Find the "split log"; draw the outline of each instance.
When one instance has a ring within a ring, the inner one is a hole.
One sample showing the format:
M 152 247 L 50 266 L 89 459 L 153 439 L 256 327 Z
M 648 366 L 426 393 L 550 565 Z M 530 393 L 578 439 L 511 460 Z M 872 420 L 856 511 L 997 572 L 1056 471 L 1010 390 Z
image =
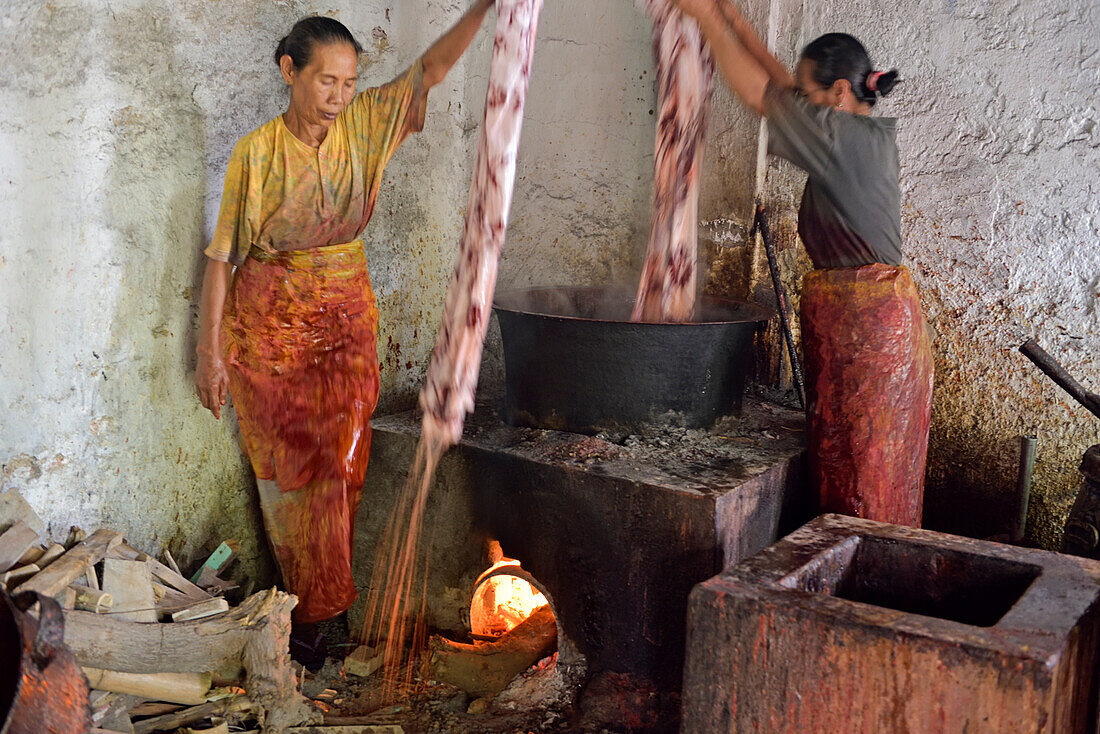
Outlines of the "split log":
M 191 598 L 196 602 L 213 598 L 201 588 L 170 568 L 144 553 L 133 548 L 127 544 L 123 543 L 112 550 L 110 557 L 136 561 L 144 561 L 148 563 L 153 576 L 172 588 Z
M 172 622 L 181 622 L 201 619 L 226 612 L 229 608 L 228 602 L 223 598 L 215 598 L 194 605 L 171 614 Z
M 73 608 L 99 614 L 107 612 L 112 609 L 114 601 L 112 596 L 109 592 L 101 591 L 74 584 L 69 587 L 74 593 Z
M 94 590 L 101 590 L 101 586 L 98 574 L 95 567 L 95 564 L 91 564 L 88 568 L 84 576 L 86 586 Z
M 45 524 L 21 495 L 18 490 L 12 488 L 0 494 L 0 533 L 4 532 L 17 522 L 22 521 L 39 535 L 45 531 Z
M 277 731 L 289 726 L 314 722 L 319 715 L 298 691 L 296 678 L 288 654 L 291 610 L 297 602 L 297 597 L 272 589 L 254 595 L 226 614 L 201 620 L 168 624 L 136 624 L 114 619 L 113 615 L 99 615 L 78 611 L 65 612 L 65 641 L 82 665 L 139 673 L 161 672 L 168 666 L 179 672 L 212 672 L 218 679 L 235 680 L 244 675 L 244 685 L 251 700 L 266 710 L 266 726 Z
M 7 587 L 12 587 L 30 578 L 41 570 L 38 564 L 32 564 L 17 566 L 7 571 L 0 575 L 0 583 L 4 583 Z
M 74 546 L 59 558 L 29 580 L 19 586 L 17 591 L 36 591 L 44 595 L 54 597 L 64 592 L 66 588 L 84 574 L 88 567 L 98 562 L 111 548 L 122 542 L 122 535 L 117 532 L 101 528 L 91 536 Z
M 88 667 L 82 667 L 90 687 L 113 692 L 133 695 L 143 698 L 186 704 L 195 704 L 204 703 L 212 683 L 212 676 L 208 673 L 132 673 Z
M 38 540 L 38 534 L 24 520 L 18 520 L 0 535 L 0 572 L 4 572 L 16 565 L 20 559 Z
M 179 728 L 198 722 L 210 716 L 216 716 L 233 712 L 240 712 L 249 711 L 254 709 L 252 702 L 246 697 L 222 699 L 134 723 L 135 734 L 150 734 L 161 731 L 174 731 Z
M 58 543 L 53 543 L 48 547 L 40 558 L 35 562 L 40 568 L 44 569 L 65 553 L 66 549 L 64 546 Z
M 64 545 L 66 549 L 70 549 L 82 542 L 88 537 L 85 531 L 76 525 L 70 527 L 70 532 Z
M 31 546 L 17 561 L 18 566 L 28 565 L 36 563 L 46 552 L 46 548 L 44 546 L 35 544 Z
M 438 636 L 433 637 L 428 645 L 431 651 L 429 663 L 430 677 L 438 681 L 452 684 L 475 696 L 491 696 L 504 689 L 514 678 L 536 662 L 553 651 L 557 640 L 556 621 L 549 605 L 543 605 L 534 611 L 526 620 L 494 642 L 471 644 L 455 643 Z
M 158 621 L 152 584 L 151 570 L 146 562 L 106 558 L 104 561 L 102 586 L 104 591 L 110 593 L 114 601 L 112 614 L 126 621 L 154 623 Z

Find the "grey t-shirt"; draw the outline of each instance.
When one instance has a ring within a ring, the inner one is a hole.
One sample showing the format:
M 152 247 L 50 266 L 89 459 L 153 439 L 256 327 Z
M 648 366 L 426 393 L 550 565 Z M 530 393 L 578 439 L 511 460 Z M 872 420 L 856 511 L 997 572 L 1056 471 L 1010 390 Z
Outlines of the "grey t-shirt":
M 899 164 L 896 140 L 895 119 L 864 116 L 811 105 L 791 90 L 769 83 L 765 95 L 764 107 L 769 129 L 769 152 L 786 159 L 805 171 L 809 176 L 800 207 L 798 222 L 799 234 L 816 268 L 854 267 L 874 263 L 901 265 Z

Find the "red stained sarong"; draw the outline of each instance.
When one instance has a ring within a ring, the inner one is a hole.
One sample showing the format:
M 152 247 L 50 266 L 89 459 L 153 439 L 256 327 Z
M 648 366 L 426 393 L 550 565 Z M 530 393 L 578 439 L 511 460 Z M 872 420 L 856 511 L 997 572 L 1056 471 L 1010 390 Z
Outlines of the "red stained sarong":
M 920 527 L 933 386 L 933 365 L 929 334 L 920 310 L 918 294 L 906 268 L 875 264 L 860 267 L 815 270 L 806 275 L 800 304 L 808 395 L 810 472 L 819 491 L 821 510 L 916 527 Z
M 356 596 L 351 574 L 353 526 L 367 468 L 371 436 L 369 423 L 379 393 L 379 371 L 376 348 L 378 313 L 360 241 L 352 243 L 271 255 L 254 251 L 236 273 L 225 310 L 223 346 L 243 447 L 259 479 L 276 481 L 281 492 L 260 491 L 266 530 L 287 589 L 300 598 L 293 616 L 301 623 L 331 618 L 348 608 Z

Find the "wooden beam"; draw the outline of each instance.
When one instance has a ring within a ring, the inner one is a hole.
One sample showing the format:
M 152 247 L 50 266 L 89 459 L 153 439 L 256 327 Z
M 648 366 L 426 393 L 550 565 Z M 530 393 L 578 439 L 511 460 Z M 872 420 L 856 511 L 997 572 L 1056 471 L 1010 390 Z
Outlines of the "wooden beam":
M 74 546 L 63 555 L 29 580 L 19 586 L 16 591 L 36 591 L 52 598 L 64 592 L 67 587 L 85 573 L 87 567 L 101 560 L 110 549 L 123 541 L 121 533 L 101 528 L 91 536 Z

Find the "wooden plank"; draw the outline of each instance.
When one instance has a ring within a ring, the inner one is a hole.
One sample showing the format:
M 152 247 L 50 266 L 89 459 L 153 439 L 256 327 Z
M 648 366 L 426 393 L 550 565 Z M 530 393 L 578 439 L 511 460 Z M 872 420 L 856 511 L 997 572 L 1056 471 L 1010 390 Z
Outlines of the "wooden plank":
M 109 593 L 113 598 L 112 614 L 120 619 L 136 622 L 157 622 L 158 618 L 156 613 L 151 571 L 147 562 L 106 558 L 103 563 L 103 591 Z
M 110 549 L 123 541 L 121 533 L 101 528 L 91 536 L 76 545 L 36 575 L 18 587 L 18 591 L 34 591 L 53 597 L 61 593 L 72 583 L 84 574 L 88 566 L 101 560 Z
M 89 667 L 82 667 L 90 686 L 102 690 L 133 695 L 143 698 L 193 705 L 205 702 L 205 698 L 211 687 L 212 678 L 209 673 L 126 673 Z
M 16 565 L 21 557 L 38 541 L 38 533 L 29 526 L 24 520 L 19 519 L 0 535 L 0 572 L 6 571 Z
M 20 520 L 37 533 L 42 534 L 45 530 L 45 524 L 21 495 L 18 490 L 12 488 L 0 493 L 0 533 L 5 531 Z
M 216 598 L 205 601 L 199 603 L 171 614 L 172 622 L 180 622 L 201 619 L 222 613 L 227 612 L 229 608 L 228 602 L 223 598 Z
M 204 578 L 204 572 L 210 571 L 214 577 L 231 562 L 236 552 L 239 548 L 239 542 L 234 539 L 227 541 L 223 541 L 193 575 L 191 581 L 196 584 L 201 584 L 200 579 Z
M 164 583 L 196 601 L 201 601 L 213 597 L 198 586 L 158 561 L 124 543 L 112 549 L 111 557 L 119 558 L 127 560 L 137 560 L 146 561 L 149 565 L 153 575 Z

